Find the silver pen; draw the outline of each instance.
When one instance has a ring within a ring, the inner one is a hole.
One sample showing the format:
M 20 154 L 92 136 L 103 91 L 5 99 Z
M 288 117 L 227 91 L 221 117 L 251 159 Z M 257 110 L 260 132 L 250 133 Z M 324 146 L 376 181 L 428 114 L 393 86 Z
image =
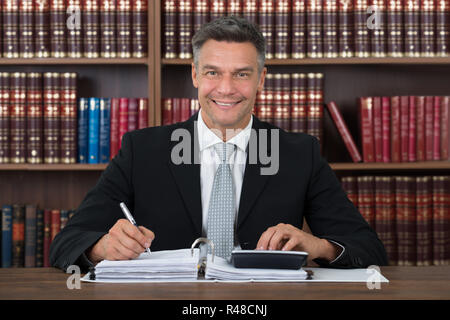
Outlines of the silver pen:
M 125 216 L 133 225 L 137 227 L 139 231 L 140 231 L 136 222 L 124 202 L 122 202 L 119 204 L 121 209 Z M 146 252 L 148 253 L 152 252 L 150 250 L 150 248 L 146 248 Z

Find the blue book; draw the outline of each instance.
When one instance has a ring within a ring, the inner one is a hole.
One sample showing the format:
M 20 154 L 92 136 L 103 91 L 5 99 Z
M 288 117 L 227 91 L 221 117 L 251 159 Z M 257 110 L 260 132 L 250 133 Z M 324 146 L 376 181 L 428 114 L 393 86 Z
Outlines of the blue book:
M 80 98 L 78 106 L 78 163 L 87 163 L 88 153 L 88 98 Z
M 100 101 L 100 116 L 99 151 L 99 163 L 108 163 L 110 155 L 110 119 L 111 99 L 107 98 L 101 98 Z
M 95 164 L 99 163 L 99 132 L 100 98 L 89 98 L 89 122 L 88 153 L 88 164 Z
M 11 267 L 12 263 L 12 205 L 3 205 L 2 208 L 2 267 L 6 268 Z

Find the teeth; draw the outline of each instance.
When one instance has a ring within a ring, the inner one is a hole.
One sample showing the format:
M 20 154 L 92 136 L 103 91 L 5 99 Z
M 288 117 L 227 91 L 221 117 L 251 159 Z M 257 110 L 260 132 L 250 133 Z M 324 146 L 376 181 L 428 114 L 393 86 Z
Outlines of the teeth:
M 216 104 L 223 106 L 231 106 L 235 104 L 233 103 L 224 103 L 216 101 L 215 100 Z

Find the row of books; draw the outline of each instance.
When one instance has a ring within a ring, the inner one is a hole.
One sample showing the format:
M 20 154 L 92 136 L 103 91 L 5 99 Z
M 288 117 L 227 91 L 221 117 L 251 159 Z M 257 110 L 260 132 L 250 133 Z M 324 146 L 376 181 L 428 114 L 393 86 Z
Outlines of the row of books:
M 450 146 L 450 96 L 395 96 L 391 97 L 359 97 L 359 105 L 363 162 L 407 162 L 441 160 L 450 160 L 449 150 Z
M 1 56 L 5 58 L 45 58 L 49 57 L 58 58 L 99 58 L 141 58 L 147 56 L 148 48 L 147 41 L 148 21 L 148 0 L 27 0 L 3 0 L 1 8 L 2 28 L 1 26 L 3 44 Z
M 73 215 L 75 211 L 72 209 L 41 209 L 37 204 L 15 204 L 13 205 L 2 205 L 1 210 L 1 235 L 0 239 L 1 243 L 1 267 L 5 268 L 10 267 L 50 267 L 49 258 L 49 251 L 51 243 L 56 235 L 64 228 L 67 222 Z
M 122 137 L 126 132 L 134 130 L 148 127 L 148 98 L 92 98 L 80 98 L 78 112 L 78 163 L 88 163 L 92 164 L 101 163 L 108 163 L 118 152 L 121 146 Z
M 199 110 L 200 106 L 199 105 L 198 99 L 182 98 L 162 98 L 162 125 L 168 125 L 179 122 L 186 121 Z
M 341 178 L 342 187 L 347 193 L 349 199 L 353 202 L 367 222 L 376 232 L 386 248 L 390 264 L 403 266 L 408 265 L 450 265 L 450 176 L 347 176 Z
M 270 59 L 304 58 L 369 57 L 418 57 L 449 56 L 449 1 L 421 0 L 300 0 L 293 1 L 289 0 L 190 0 L 186 1 L 172 0 L 164 0 L 163 9 L 163 58 L 192 58 L 191 38 L 201 25 L 224 15 L 237 15 L 242 16 L 258 25 L 267 42 L 266 57 Z

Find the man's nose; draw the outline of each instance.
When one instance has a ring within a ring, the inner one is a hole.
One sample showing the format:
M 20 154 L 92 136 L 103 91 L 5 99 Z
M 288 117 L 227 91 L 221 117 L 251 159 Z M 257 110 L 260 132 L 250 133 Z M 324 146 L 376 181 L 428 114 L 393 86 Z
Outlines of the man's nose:
M 221 79 L 217 87 L 217 92 L 222 95 L 229 95 L 234 93 L 235 91 L 235 86 L 232 75 L 224 75 Z

